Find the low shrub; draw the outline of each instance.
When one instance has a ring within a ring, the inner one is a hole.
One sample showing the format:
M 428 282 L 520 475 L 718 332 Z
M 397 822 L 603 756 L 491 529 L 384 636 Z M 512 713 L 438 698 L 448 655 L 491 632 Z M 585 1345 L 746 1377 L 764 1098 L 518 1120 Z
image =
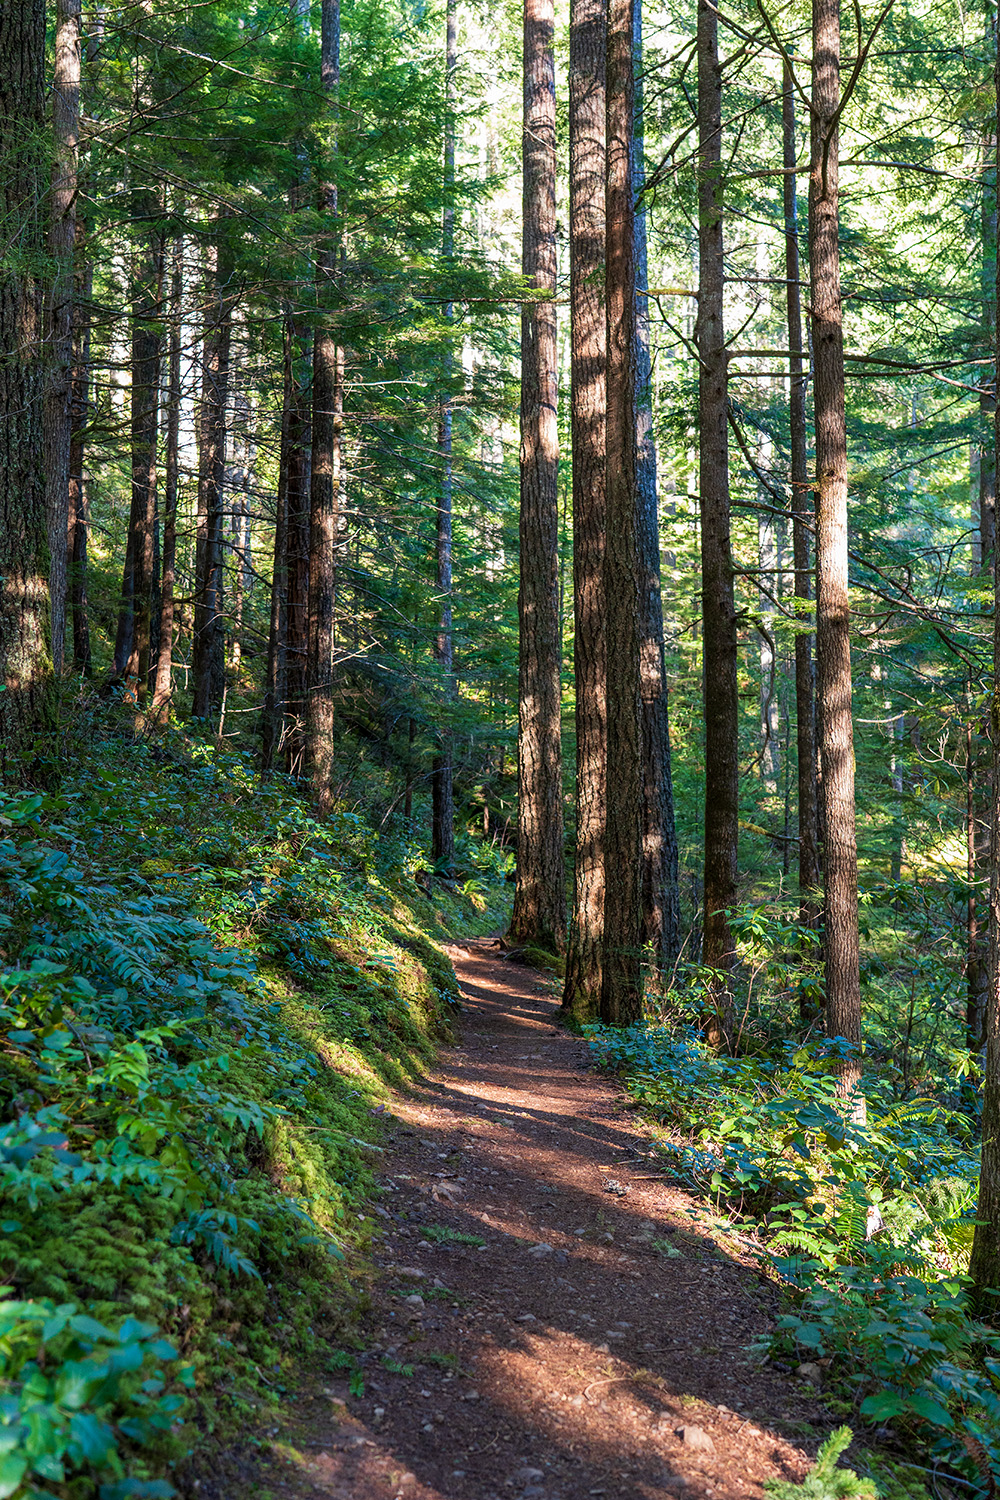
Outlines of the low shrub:
M 747 1057 L 719 1057 L 692 1029 L 650 1020 L 621 1031 L 592 1025 L 586 1031 L 599 1064 L 623 1074 L 629 1094 L 656 1128 L 657 1150 L 676 1176 L 710 1197 L 730 1223 L 756 1235 L 788 1293 L 791 1307 L 779 1321 L 770 1348 L 775 1359 L 824 1360 L 841 1409 L 856 1421 L 893 1425 L 910 1452 L 916 1444 L 974 1489 L 1000 1480 L 1000 1335 L 971 1316 L 964 1276 L 971 1242 L 978 1182 L 978 1159 L 968 1115 L 933 1096 L 900 1100 L 879 1075 L 866 1077 L 867 1121 L 861 1125 L 847 1118 L 834 1089 L 840 1043 L 779 1040 Z

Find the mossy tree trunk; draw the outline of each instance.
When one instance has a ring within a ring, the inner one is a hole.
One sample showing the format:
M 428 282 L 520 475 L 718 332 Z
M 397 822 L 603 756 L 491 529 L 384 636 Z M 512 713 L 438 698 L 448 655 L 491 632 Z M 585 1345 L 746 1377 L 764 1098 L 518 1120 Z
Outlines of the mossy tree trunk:
M 48 642 L 48 600 L 43 425 L 43 362 L 41 356 L 41 310 L 38 278 L 43 240 L 39 206 L 43 201 L 40 140 L 43 124 L 45 22 L 44 0 L 5 0 L 0 12 L 0 209 L 9 248 L 0 267 L 0 436 L 0 688 L 0 776 L 6 781 L 19 781 L 24 773 L 22 755 L 28 752 L 45 723 L 51 690 L 51 660 Z

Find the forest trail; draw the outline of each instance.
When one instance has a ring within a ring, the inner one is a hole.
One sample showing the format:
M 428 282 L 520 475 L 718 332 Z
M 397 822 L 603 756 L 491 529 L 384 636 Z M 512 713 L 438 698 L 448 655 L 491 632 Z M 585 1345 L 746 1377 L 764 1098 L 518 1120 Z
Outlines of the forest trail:
M 738 1248 L 720 1249 L 698 1204 L 656 1173 L 646 1138 L 635 1127 L 615 1083 L 589 1071 L 586 1046 L 554 1025 L 558 1000 L 538 974 L 503 959 L 486 941 L 451 949 L 463 994 L 462 1036 L 415 1094 L 394 1104 L 397 1123 L 384 1160 L 384 1231 L 375 1238 L 379 1275 L 364 1323 L 363 1396 L 351 1396 L 347 1380 L 328 1375 L 296 1398 L 290 1420 L 272 1435 L 274 1460 L 250 1487 L 254 1493 L 303 1500 L 668 1500 L 679 1495 L 730 1500 L 761 1496 L 765 1477 L 802 1478 L 831 1419 L 786 1376 L 755 1364 L 744 1350 L 774 1319 L 775 1292 Z M 412 1375 L 391 1372 L 392 1363 L 415 1366 Z

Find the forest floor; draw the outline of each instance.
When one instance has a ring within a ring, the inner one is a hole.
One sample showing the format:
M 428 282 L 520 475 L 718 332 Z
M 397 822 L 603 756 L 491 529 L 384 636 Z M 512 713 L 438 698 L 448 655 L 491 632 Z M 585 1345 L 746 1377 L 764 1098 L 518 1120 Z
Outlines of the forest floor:
M 359 1333 L 365 1347 L 363 1395 L 352 1395 L 344 1371 L 319 1376 L 287 1405 L 285 1422 L 270 1435 L 270 1459 L 242 1493 L 305 1500 L 697 1500 L 742 1500 L 761 1495 L 764 1478 L 802 1479 L 833 1421 L 801 1382 L 755 1360 L 747 1348 L 772 1326 L 779 1296 L 750 1251 L 713 1233 L 703 1205 L 667 1181 L 615 1082 L 592 1071 L 586 1044 L 556 1026 L 558 1000 L 552 982 L 504 958 L 485 940 L 451 949 L 464 996 L 460 1040 L 412 1095 L 395 1100 L 382 1175 L 385 1192 L 374 1249 L 378 1272 Z

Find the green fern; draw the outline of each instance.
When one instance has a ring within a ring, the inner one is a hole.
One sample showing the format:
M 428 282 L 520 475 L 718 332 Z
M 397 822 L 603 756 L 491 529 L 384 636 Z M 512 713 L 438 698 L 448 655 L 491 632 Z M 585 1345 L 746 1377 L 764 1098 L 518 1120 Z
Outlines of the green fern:
M 837 1469 L 837 1460 L 851 1443 L 853 1434 L 849 1427 L 844 1426 L 834 1431 L 820 1449 L 815 1467 L 802 1484 L 774 1479 L 765 1481 L 763 1488 L 777 1500 L 877 1500 L 877 1492 L 871 1480 L 861 1479 L 851 1470 Z

